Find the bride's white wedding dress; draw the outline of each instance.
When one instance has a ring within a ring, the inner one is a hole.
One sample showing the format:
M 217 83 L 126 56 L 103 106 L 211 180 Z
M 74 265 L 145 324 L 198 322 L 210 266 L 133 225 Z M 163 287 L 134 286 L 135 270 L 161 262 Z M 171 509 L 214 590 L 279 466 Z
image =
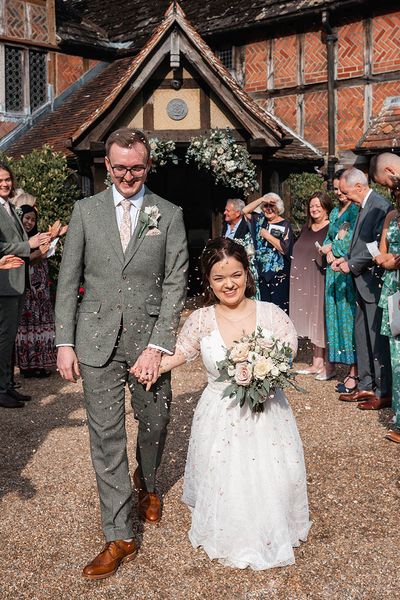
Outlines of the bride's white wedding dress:
M 214 381 L 219 375 L 215 362 L 223 359 L 226 349 L 217 325 L 214 306 L 196 310 L 187 320 L 178 339 L 177 347 L 189 361 L 201 354 L 208 376 L 208 385 L 201 396 L 194 414 L 184 479 L 183 501 L 192 509 L 192 522 L 188 537 L 194 547 L 202 547 L 211 559 L 217 559 L 225 565 L 238 568 L 266 569 L 295 563 L 293 548 L 306 540 L 310 526 L 306 484 L 306 476 L 302 445 L 291 409 L 282 390 L 278 390 L 274 398 L 266 402 L 264 412 L 254 414 L 245 405 L 242 409 L 228 398 L 221 398 L 227 384 Z M 292 323 L 285 313 L 273 304 L 257 301 L 257 325 L 290 344 L 295 353 L 297 349 L 297 335 Z

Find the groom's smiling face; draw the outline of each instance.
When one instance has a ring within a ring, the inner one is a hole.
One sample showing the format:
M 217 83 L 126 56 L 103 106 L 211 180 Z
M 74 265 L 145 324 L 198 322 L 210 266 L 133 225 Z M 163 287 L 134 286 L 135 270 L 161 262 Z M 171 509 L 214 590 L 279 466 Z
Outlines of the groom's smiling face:
M 124 198 L 128 198 L 138 193 L 142 187 L 147 177 L 151 164 L 146 147 L 142 144 L 138 143 L 126 148 L 114 143 L 110 147 L 108 156 L 105 160 L 106 167 L 116 188 Z

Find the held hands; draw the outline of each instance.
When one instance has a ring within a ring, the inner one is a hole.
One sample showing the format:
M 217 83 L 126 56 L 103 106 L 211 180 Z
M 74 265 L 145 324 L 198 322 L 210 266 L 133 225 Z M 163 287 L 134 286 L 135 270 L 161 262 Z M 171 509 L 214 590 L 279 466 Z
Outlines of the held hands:
M 335 259 L 331 264 L 332 271 L 339 272 L 341 271 L 340 266 L 346 260 L 342 257 Z
M 73 347 L 67 346 L 58 347 L 57 360 L 57 367 L 60 374 L 62 378 L 75 384 L 80 377 L 79 362 Z
M 332 264 L 335 260 L 335 257 L 331 250 L 326 255 L 326 259 L 328 263 L 328 264 Z
M 151 387 L 157 380 L 159 376 L 160 367 L 162 354 L 161 350 L 154 348 L 149 348 L 149 347 L 144 350 L 135 363 L 130 369 L 129 372 L 136 377 L 139 382 L 146 386 L 146 391 L 149 391 Z
M 377 265 L 382 267 L 387 270 L 395 270 L 400 268 L 400 255 L 395 255 L 391 253 L 382 253 L 372 259 Z

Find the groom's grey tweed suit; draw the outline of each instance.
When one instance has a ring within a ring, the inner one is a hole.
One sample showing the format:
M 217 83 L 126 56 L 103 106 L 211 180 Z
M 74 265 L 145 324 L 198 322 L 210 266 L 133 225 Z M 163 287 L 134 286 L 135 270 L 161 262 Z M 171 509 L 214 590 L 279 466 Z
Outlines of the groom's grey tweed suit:
M 132 538 L 131 511 L 131 484 L 126 449 L 125 414 L 124 407 L 125 383 L 129 383 L 134 413 L 139 422 L 137 446 L 137 459 L 150 492 L 154 491 L 156 471 L 159 465 L 165 441 L 171 397 L 170 375 L 162 375 L 149 393 L 127 371 L 149 343 L 173 352 L 179 317 L 185 297 L 188 259 L 186 239 L 181 209 L 145 189 L 142 211 L 148 206 L 157 205 L 161 214 L 158 224 L 160 235 L 147 235 L 148 229 L 138 236 L 142 225 L 140 218 L 124 255 L 122 249 L 111 189 L 77 202 L 69 225 L 59 277 L 56 307 L 56 345 L 73 344 L 80 362 L 90 435 L 92 459 L 96 473 L 101 505 L 103 528 L 107 541 Z M 85 288 L 84 298 L 78 307 L 78 290 L 80 283 Z

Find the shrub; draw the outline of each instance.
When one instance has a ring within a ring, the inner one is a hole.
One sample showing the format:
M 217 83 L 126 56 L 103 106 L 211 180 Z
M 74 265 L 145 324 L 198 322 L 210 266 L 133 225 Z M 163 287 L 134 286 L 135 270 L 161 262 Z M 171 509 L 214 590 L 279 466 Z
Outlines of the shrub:
M 81 196 L 74 175 L 74 171 L 68 167 L 66 158 L 62 153 L 54 152 L 49 146 L 45 146 L 41 149 L 33 151 L 17 160 L 1 155 L 0 159 L 9 164 L 15 175 L 17 186 L 21 188 L 26 192 L 32 194 L 36 199 L 36 205 L 38 212 L 38 225 L 39 231 L 46 231 L 50 225 L 58 219 L 64 224 L 69 222 L 75 201 Z M 50 272 L 52 283 L 56 284 L 62 250 L 62 241 L 58 245 L 56 255 L 49 259 Z

